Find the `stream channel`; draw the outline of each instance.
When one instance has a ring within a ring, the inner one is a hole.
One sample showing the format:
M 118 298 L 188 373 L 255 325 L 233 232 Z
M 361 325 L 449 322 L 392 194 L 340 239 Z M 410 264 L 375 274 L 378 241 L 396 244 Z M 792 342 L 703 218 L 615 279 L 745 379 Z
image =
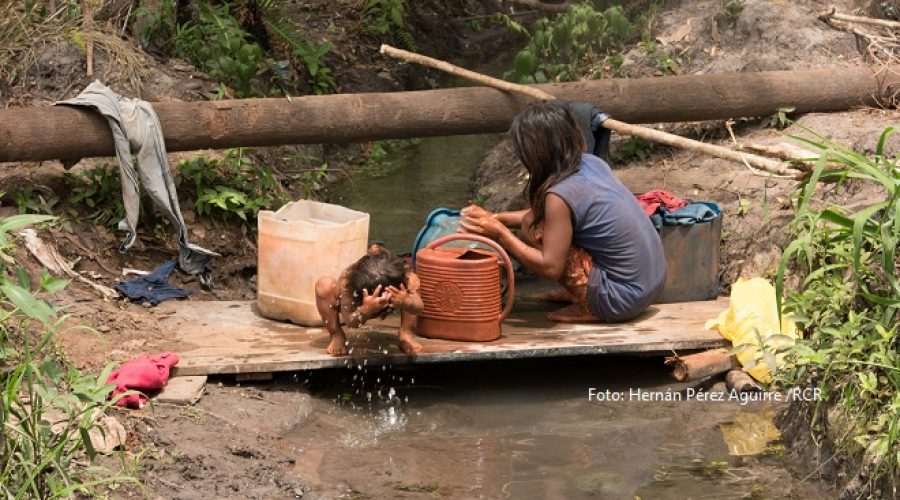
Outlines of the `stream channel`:
M 579 498 L 650 499 L 830 498 L 834 494 L 825 485 L 803 480 L 802 468 L 792 464 L 779 443 L 771 420 L 776 407 L 768 403 L 741 404 L 737 401 L 639 401 L 632 391 L 642 390 L 657 394 L 684 392 L 686 385 L 674 383 L 660 357 L 618 357 L 605 356 L 460 363 L 425 366 L 368 367 L 348 361 L 345 369 L 310 373 L 310 386 L 319 403 L 310 418 L 292 431 L 285 444 L 296 459 L 295 472 L 311 484 L 313 498 Z M 485 147 L 497 136 L 466 136 L 423 139 L 415 148 L 389 160 L 397 163 L 381 178 L 358 177 L 331 201 L 372 214 L 371 239 L 384 239 L 396 252 L 406 252 L 429 211 L 437 207 L 457 208 L 466 204 L 469 179 Z M 589 389 L 619 394 L 619 401 L 589 400 Z

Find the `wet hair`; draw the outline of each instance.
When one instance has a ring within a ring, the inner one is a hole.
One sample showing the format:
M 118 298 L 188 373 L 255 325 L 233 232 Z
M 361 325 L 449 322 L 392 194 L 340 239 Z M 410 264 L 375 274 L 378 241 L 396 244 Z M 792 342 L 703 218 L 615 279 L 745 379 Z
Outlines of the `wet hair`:
M 548 190 L 557 183 L 578 171 L 582 155 L 586 147 L 585 139 L 573 115 L 567 106 L 559 101 L 532 103 L 514 119 L 509 134 L 514 152 L 529 173 L 529 179 L 524 189 L 523 194 L 530 205 L 534 216 L 532 227 L 537 227 L 545 218 L 545 198 Z
M 390 286 L 399 288 L 401 284 L 407 286 L 407 272 L 406 267 L 402 259 L 395 258 L 385 250 L 375 253 L 371 253 L 361 258 L 347 269 L 345 277 L 345 292 L 351 299 L 352 304 L 357 308 L 362 304 L 364 289 L 371 295 L 380 284 L 383 290 Z

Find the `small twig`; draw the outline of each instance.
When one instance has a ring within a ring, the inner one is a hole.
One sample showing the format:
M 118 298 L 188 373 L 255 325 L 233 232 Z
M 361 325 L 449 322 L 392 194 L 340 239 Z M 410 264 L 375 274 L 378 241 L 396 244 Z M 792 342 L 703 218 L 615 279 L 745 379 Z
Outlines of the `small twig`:
M 470 21 L 490 19 L 498 14 L 502 14 L 498 12 L 496 13 L 479 15 L 475 15 L 467 17 L 457 18 L 453 21 L 462 22 L 466 22 Z M 520 17 L 525 17 L 535 15 L 541 15 L 541 12 L 536 10 L 532 10 L 528 11 L 521 11 L 523 12 L 504 14 L 504 15 L 511 18 Z
M 128 22 L 131 16 L 132 9 L 134 4 L 130 2 L 128 6 L 128 11 L 127 9 L 126 15 L 123 21 L 121 31 L 121 35 L 124 37 L 126 30 L 127 30 Z
M 567 10 L 569 6 L 569 3 L 555 4 L 550 4 L 542 2 L 538 0 L 513 0 L 513 3 L 539 10 L 554 12 L 562 12 Z

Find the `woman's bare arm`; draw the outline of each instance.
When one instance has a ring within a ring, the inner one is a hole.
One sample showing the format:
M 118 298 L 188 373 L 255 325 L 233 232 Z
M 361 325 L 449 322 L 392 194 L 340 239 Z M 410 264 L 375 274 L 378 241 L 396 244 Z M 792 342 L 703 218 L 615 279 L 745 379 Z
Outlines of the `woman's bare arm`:
M 542 249 L 531 247 L 513 234 L 512 230 L 492 215 L 468 216 L 459 224 L 462 230 L 495 239 L 517 260 L 524 266 L 539 276 L 557 281 L 562 277 L 572 240 L 573 230 L 570 209 L 563 199 L 553 194 L 547 194 L 545 202 L 545 213 Z
M 507 227 L 513 229 L 520 229 L 522 225 L 522 222 L 525 215 L 530 212 L 530 208 L 518 211 L 502 212 L 495 215 L 496 218 Z

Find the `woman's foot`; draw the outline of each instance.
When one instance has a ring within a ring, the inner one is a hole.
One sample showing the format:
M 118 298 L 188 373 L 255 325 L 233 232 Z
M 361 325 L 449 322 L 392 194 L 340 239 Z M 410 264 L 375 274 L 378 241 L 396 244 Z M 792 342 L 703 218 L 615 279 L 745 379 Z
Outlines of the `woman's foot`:
M 583 323 L 600 321 L 600 319 L 583 306 L 575 302 L 574 304 L 548 314 L 547 317 L 550 321 L 561 323 Z
M 541 301 L 550 302 L 563 302 L 572 303 L 576 301 L 574 295 L 564 288 L 561 288 L 537 295 L 536 299 Z
M 338 333 L 334 334 L 331 334 L 330 342 L 326 349 L 326 352 L 331 355 L 336 357 L 340 356 L 344 356 L 348 354 L 347 342 L 343 333 Z
M 401 351 L 408 355 L 416 355 L 420 353 L 422 349 L 422 345 L 416 340 L 414 334 L 402 332 L 398 336 L 398 344 Z

